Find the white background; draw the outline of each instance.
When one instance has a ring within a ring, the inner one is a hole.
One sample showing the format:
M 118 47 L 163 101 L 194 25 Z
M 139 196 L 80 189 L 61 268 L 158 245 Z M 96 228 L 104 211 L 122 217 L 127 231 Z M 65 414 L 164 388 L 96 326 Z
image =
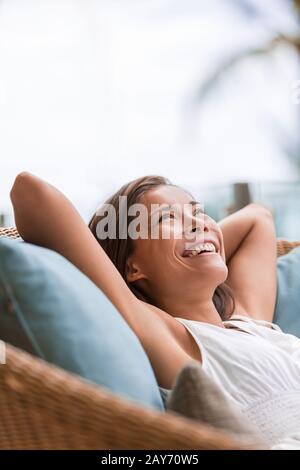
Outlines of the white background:
M 88 218 L 99 202 L 130 179 L 147 174 L 160 174 L 197 192 L 202 185 L 240 181 L 274 181 L 299 177 L 289 164 L 281 144 L 282 134 L 289 139 L 296 135 L 299 109 L 291 100 L 291 82 L 300 78 L 295 54 L 292 50 L 282 47 L 268 59 L 260 57 L 245 60 L 225 76 L 222 81 L 204 101 L 196 103 L 196 92 L 215 67 L 236 51 L 251 46 L 264 44 L 270 34 L 263 23 L 246 18 L 231 1 L 203 0 L 0 0 L 0 212 L 10 213 L 9 190 L 16 174 L 23 170 L 30 171 L 58 186 L 72 199 L 84 217 Z M 292 16 L 280 1 L 273 0 L 262 3 L 271 26 L 292 31 L 294 27 Z

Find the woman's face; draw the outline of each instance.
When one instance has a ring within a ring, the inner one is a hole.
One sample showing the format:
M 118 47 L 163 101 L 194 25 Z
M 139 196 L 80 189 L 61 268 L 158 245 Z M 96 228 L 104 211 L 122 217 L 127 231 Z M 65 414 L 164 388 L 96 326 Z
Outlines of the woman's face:
M 212 296 L 217 286 L 223 283 L 226 279 L 228 272 L 226 264 L 222 233 L 218 224 L 203 212 L 203 207 L 191 198 L 191 196 L 182 189 L 172 186 L 162 185 L 143 194 L 139 202 L 147 207 L 148 219 L 144 222 L 148 224 L 149 230 L 149 236 L 145 239 L 140 238 L 132 241 L 134 249 L 127 263 L 127 280 L 134 283 L 154 301 L 157 306 L 164 306 L 170 298 L 173 304 L 176 299 L 181 301 L 187 298 L 199 298 L 199 296 Z M 197 253 L 204 248 L 210 251 L 205 253 Z

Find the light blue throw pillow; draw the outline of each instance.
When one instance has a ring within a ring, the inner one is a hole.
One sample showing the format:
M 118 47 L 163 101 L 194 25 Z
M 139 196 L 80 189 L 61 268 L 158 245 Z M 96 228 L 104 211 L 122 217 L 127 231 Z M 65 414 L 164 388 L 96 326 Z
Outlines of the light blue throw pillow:
M 89 382 L 98 384 L 123 397 L 141 405 L 162 410 L 164 409 L 158 386 L 148 358 L 139 340 L 123 318 L 107 298 L 89 279 L 67 260 L 56 252 L 30 244 L 1 238 L 0 243 L 0 338 L 45 360 L 79 375 Z
M 277 297 L 274 318 L 273 322 L 279 325 L 279 326 L 285 333 L 289 333 L 299 337 L 300 339 L 300 247 L 295 248 L 289 253 L 278 258 L 277 263 L 277 277 L 278 281 L 277 288 Z

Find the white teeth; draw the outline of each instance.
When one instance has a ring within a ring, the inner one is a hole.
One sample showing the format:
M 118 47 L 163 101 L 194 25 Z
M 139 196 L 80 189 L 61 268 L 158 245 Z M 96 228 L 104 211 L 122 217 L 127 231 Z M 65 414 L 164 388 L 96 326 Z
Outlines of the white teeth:
M 196 255 L 200 252 L 196 249 L 192 250 L 191 250 L 189 254 L 189 257 L 191 257 Z
M 198 245 L 191 250 L 190 251 L 188 255 L 190 257 L 198 255 L 201 251 L 217 252 L 215 246 L 211 243 L 203 243 Z

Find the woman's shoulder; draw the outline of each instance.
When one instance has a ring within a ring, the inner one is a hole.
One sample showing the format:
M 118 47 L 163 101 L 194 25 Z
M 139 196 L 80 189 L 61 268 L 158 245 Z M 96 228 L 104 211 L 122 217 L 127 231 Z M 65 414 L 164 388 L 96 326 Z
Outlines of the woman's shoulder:
M 264 331 L 267 327 L 267 329 L 282 332 L 281 328 L 277 325 L 271 322 L 264 320 L 256 318 L 248 314 L 243 313 L 241 314 L 234 312 L 232 316 L 227 320 L 223 322 L 224 326 L 237 325 L 242 325 L 243 329 L 247 325 L 253 330 L 260 331 L 263 327 Z

